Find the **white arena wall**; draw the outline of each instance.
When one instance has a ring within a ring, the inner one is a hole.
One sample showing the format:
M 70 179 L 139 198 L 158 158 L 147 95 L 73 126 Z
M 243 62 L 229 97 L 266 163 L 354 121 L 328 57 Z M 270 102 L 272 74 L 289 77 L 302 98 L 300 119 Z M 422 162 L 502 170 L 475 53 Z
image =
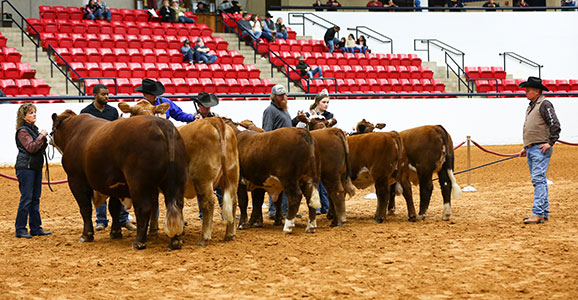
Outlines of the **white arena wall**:
M 402 130 L 423 125 L 440 124 L 446 128 L 456 144 L 465 141 L 467 135 L 482 145 L 522 144 L 522 128 L 525 111 L 529 101 L 524 98 L 500 99 L 482 99 L 454 98 L 452 99 L 385 99 L 369 100 L 365 99 L 347 100 L 331 100 L 329 108 L 338 121 L 338 127 L 349 132 L 362 117 L 374 123 L 383 122 L 387 124 L 386 130 Z M 15 142 L 15 124 L 16 114 L 19 104 L 1 104 L 0 109 L 0 126 L 5 129 L 0 132 L 0 138 L 3 142 L 0 154 L 0 165 L 14 165 L 17 153 Z M 212 110 L 220 115 L 229 117 L 236 121 L 247 119 L 253 120 L 260 127 L 262 123 L 262 112 L 269 105 L 269 101 L 223 101 Z M 578 119 L 576 115 L 578 108 L 578 98 L 549 98 L 554 105 L 562 126 L 561 139 L 570 142 L 578 142 Z M 50 132 L 52 126 L 51 115 L 69 109 L 78 113 L 89 103 L 61 103 L 57 104 L 36 104 L 38 111 L 37 126 Z M 294 117 L 298 110 L 307 110 L 312 100 L 289 100 L 289 113 Z M 193 102 L 177 102 L 185 112 L 195 112 Z M 61 157 L 57 151 L 52 161 L 59 164 Z M 185 124 L 180 122 L 174 122 L 177 126 Z M 117 107 L 116 101 L 112 106 Z
M 358 26 L 366 26 L 393 39 L 394 53 L 416 53 L 422 60 L 427 61 L 427 52 L 414 52 L 414 39 L 437 39 L 466 53 L 465 58 L 465 66 L 503 66 L 503 57 L 498 53 L 513 52 L 543 65 L 542 79 L 578 79 L 578 60 L 575 59 L 578 52 L 578 11 L 572 12 L 561 11 L 551 12 L 487 12 L 483 11 L 463 12 L 313 12 L 314 14 L 340 26 L 340 37 L 346 37 L 350 32 L 346 29 Z M 537 69 L 525 66 L 512 59 L 507 59 L 507 72 L 513 74 L 515 78 L 525 79 L 529 76 L 538 76 Z M 270 11 L 275 18 L 282 17 L 287 25 L 302 36 L 303 32 L 301 25 L 292 25 L 288 22 L 301 22 L 301 18 L 288 18 L 289 11 Z M 323 27 L 306 22 L 305 35 L 322 40 L 325 32 Z M 390 53 L 389 44 L 383 44 L 370 38 L 367 43 L 374 53 Z M 444 61 L 443 53 L 437 47 L 432 47 L 430 60 L 442 65 Z M 425 45 L 420 47 L 425 50 Z

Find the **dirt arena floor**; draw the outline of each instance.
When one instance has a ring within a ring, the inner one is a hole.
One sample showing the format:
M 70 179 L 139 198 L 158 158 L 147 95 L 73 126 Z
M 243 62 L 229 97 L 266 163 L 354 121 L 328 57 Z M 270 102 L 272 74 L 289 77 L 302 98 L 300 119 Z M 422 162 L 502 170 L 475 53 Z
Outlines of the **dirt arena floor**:
M 320 218 L 317 234 L 305 234 L 306 218 L 298 219 L 294 234 L 284 235 L 280 226 L 273 226 L 271 220 L 266 220 L 265 227 L 239 231 L 234 242 L 223 242 L 224 226 L 218 213 L 214 214 L 215 226 L 212 243 L 204 248 L 196 246 L 201 232 L 196 201 L 187 201 L 184 214 L 188 222 L 183 250 L 166 252 L 168 239 L 164 234 L 149 241 L 147 250 L 137 251 L 131 248 L 135 233 L 123 230 L 124 239 L 110 240 L 108 232 L 97 232 L 94 243 L 79 243 L 82 221 L 76 204 L 66 184 L 55 186 L 52 194 L 45 185 L 40 205 L 44 228 L 53 232 L 52 236 L 18 239 L 14 237 L 14 222 L 19 196 L 17 182 L 0 178 L 0 249 L 0 299 L 303 299 L 576 299 L 578 295 L 578 223 L 575 219 L 578 208 L 578 148 L 557 144 L 547 177 L 555 183 L 550 186 L 551 220 L 542 225 L 523 225 L 522 218 L 531 213 L 533 191 L 525 159 L 517 158 L 471 172 L 471 183 L 477 190 L 452 201 L 453 218 L 447 222 L 441 220 L 442 202 L 439 187 L 435 186 L 428 219 L 414 223 L 408 222 L 405 203 L 397 198 L 397 213 L 382 224 L 375 224 L 372 219 L 377 201 L 364 199 L 370 189 L 358 191 L 357 195 L 347 201 L 347 223 L 345 228 L 330 228 L 328 219 Z M 501 158 L 472 148 L 472 167 Z M 456 152 L 456 171 L 466 170 L 466 148 L 461 146 Z M 519 152 L 521 146 L 488 146 L 501 154 Z M 51 167 L 52 180 L 67 178 L 61 167 Z M 467 182 L 467 174 L 456 176 L 462 188 Z M 14 175 L 13 168 L 1 168 L 0 173 Z M 414 186 L 414 202 L 418 205 L 418 192 Z M 305 203 L 300 209 L 305 216 Z

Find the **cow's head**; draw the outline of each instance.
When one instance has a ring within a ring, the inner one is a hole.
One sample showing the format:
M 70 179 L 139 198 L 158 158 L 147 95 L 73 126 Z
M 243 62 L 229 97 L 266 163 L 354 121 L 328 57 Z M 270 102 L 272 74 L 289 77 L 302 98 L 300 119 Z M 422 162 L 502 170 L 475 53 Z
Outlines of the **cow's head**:
M 297 120 L 306 124 L 307 129 L 311 131 L 313 130 L 333 127 L 336 123 L 337 125 L 337 120 L 333 118 L 328 120 L 327 120 L 321 115 L 311 115 L 311 117 L 307 117 L 303 112 L 299 112 L 298 117 L 297 115 Z
M 380 129 L 381 129 L 385 128 L 386 124 L 384 123 L 377 123 L 375 126 L 373 123 L 369 122 L 364 119 L 361 120 L 363 121 L 358 122 L 358 123 L 355 128 L 354 134 L 358 134 L 374 132 L 375 128 Z
M 152 105 L 149 101 L 145 100 L 141 100 L 132 106 L 124 102 L 119 103 L 118 108 L 124 113 L 129 113 L 131 117 L 138 115 L 161 115 L 165 114 L 170 107 L 170 103 L 163 103 L 159 105 Z
M 53 124 L 52 128 L 52 132 L 50 133 L 51 139 L 50 144 L 57 148 L 60 153 L 62 153 L 61 147 L 60 149 L 61 144 L 59 141 L 59 136 L 57 133 L 57 131 L 63 122 L 69 118 L 72 117 L 77 116 L 75 112 L 69 109 L 68 109 L 63 112 L 64 113 L 59 114 L 53 113 L 52 116 Z
M 250 120 L 244 120 L 239 123 L 239 125 L 242 127 L 248 130 L 258 132 L 264 132 L 266 131 L 258 127 Z

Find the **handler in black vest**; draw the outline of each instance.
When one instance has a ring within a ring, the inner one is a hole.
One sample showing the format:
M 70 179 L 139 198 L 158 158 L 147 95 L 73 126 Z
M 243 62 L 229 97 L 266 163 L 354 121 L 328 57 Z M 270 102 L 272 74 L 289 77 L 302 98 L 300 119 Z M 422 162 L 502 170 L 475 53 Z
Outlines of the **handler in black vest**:
M 80 111 L 83 113 L 87 113 L 99 118 L 105 119 L 109 121 L 117 120 L 119 116 L 117 109 L 107 104 L 109 97 L 109 92 L 107 87 L 102 84 L 98 84 L 93 87 L 93 92 L 95 100 L 90 104 Z M 95 231 L 103 231 L 108 225 L 107 212 L 107 204 L 105 201 L 102 205 L 96 208 L 96 222 Z M 136 231 L 136 226 L 129 221 L 129 212 L 121 204 L 121 209 L 119 219 L 121 226 L 131 231 Z M 110 201 L 121 201 L 117 198 L 110 198 Z
M 17 160 L 15 165 L 16 175 L 18 179 L 21 196 L 15 223 L 16 237 L 29 239 L 33 236 L 40 236 L 49 235 L 52 233 L 43 230 L 39 209 L 39 200 L 41 195 L 42 181 L 42 169 L 44 162 L 44 151 L 47 146 L 47 133 L 44 129 L 39 132 L 38 126 L 35 126 L 37 109 L 32 103 L 25 103 L 20 106 L 17 113 L 17 118 L 16 143 L 18 150 Z M 30 229 L 29 234 L 26 226 L 28 222 Z

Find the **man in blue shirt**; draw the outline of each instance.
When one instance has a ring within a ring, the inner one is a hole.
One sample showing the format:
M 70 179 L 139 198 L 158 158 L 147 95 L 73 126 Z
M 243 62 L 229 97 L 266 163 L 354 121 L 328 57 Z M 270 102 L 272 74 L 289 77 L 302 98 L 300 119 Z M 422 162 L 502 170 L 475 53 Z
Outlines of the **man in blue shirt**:
M 96 84 L 93 89 L 93 92 L 95 100 L 81 111 L 81 113 L 87 113 L 99 118 L 111 121 L 117 120 L 119 117 L 117 109 L 107 104 L 109 97 L 109 92 L 107 86 L 100 84 Z M 108 225 L 107 212 L 107 204 L 105 201 L 102 205 L 96 208 L 96 225 L 95 230 L 98 231 L 104 230 Z M 120 215 L 119 219 L 121 226 L 131 231 L 136 231 L 136 226 L 129 221 L 129 212 L 121 205 Z M 121 201 L 117 198 L 110 198 L 110 201 Z
M 135 91 L 144 93 L 143 94 L 144 99 L 148 101 L 154 105 L 159 105 L 163 103 L 170 103 L 170 108 L 166 112 L 166 119 L 172 118 L 178 121 L 188 123 L 192 122 L 196 119 L 193 114 L 183 112 L 181 108 L 172 101 L 166 98 L 158 97 L 163 94 L 165 90 L 163 84 L 159 82 L 152 79 L 142 79 L 142 84 L 135 89 Z

